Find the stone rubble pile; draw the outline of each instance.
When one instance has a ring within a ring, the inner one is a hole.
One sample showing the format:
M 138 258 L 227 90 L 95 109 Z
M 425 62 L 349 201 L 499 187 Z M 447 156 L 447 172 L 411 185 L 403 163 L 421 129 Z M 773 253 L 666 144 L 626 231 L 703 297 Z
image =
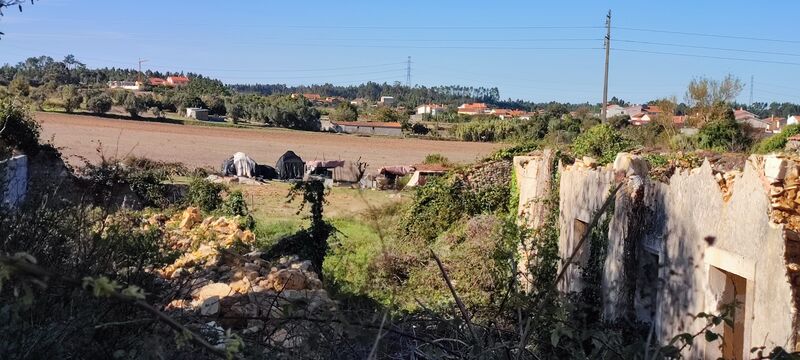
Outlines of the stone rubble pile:
M 210 318 L 226 328 L 242 329 L 246 332 L 257 332 L 264 326 L 264 321 L 259 319 L 278 318 L 286 315 L 287 307 L 293 309 L 295 316 L 298 312 L 305 314 L 329 312 L 335 310 L 335 304 L 324 289 L 318 275 L 312 270 L 310 261 L 303 261 L 295 256 L 284 257 L 274 262 L 263 260 L 261 252 L 256 251 L 241 255 L 235 252 L 254 244 L 255 236 L 251 231 L 240 229 L 236 218 L 216 217 L 203 218 L 197 208 L 191 207 L 170 219 L 161 214 L 150 216 L 145 226 L 157 226 L 164 230 L 166 239 L 170 247 L 184 252 L 177 260 L 157 272 L 173 289 L 169 302 L 163 305 L 166 311 L 202 316 L 207 322 Z

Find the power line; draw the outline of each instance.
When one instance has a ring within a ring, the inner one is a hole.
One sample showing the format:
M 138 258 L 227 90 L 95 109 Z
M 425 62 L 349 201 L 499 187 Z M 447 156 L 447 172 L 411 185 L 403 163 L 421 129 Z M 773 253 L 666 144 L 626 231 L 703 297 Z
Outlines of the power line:
M 365 72 L 342 74 L 323 74 L 304 76 L 269 76 L 269 78 L 276 79 L 312 79 L 321 78 L 342 77 L 359 76 L 363 75 L 380 74 L 392 73 L 399 74 L 403 74 L 406 69 L 392 69 L 388 70 L 383 70 L 379 71 Z M 238 78 L 242 79 L 253 78 L 250 76 L 226 76 L 226 78 Z
M 670 43 L 653 42 L 647 41 L 641 41 L 622 39 L 617 39 L 614 41 L 629 43 L 653 45 L 679 47 L 715 50 L 737 52 L 742 52 L 760 54 L 776 55 L 787 56 L 800 57 L 800 54 L 793 53 L 777 52 L 766 51 L 752 50 L 743 49 L 725 48 L 716 47 L 700 46 L 680 44 Z
M 285 26 L 277 26 L 283 28 L 325 29 L 353 29 L 376 30 L 474 30 L 500 30 L 517 29 L 521 30 L 538 29 L 594 29 L 603 28 L 606 26 L 338 26 L 316 25 L 289 25 Z
M 724 57 L 720 56 L 704 55 L 691 54 L 654 51 L 631 49 L 612 48 L 612 50 L 618 51 L 640 53 L 650 54 L 669 55 L 690 57 L 705 58 L 727 60 L 764 63 L 790 65 L 800 66 L 800 63 L 792 62 L 777 61 L 754 59 L 740 58 Z
M 730 35 L 712 34 L 688 32 L 665 30 L 647 29 L 641 28 L 619 27 L 614 27 L 615 29 L 622 30 L 645 32 L 660 33 L 683 35 L 693 36 L 710 37 L 734 39 L 744 40 L 761 41 L 771 42 L 790 43 L 800 43 L 800 41 L 796 40 L 792 40 L 776 39 L 752 37 Z
M 236 72 L 259 73 L 282 72 L 314 72 L 329 71 L 344 70 L 368 68 L 376 68 L 390 66 L 403 65 L 407 62 L 396 62 L 394 63 L 389 63 L 369 65 L 350 66 L 342 67 L 323 68 L 311 69 L 249 69 L 217 68 L 192 68 L 193 70 L 202 71 Z M 150 66 L 153 68 L 169 68 L 171 67 L 162 65 L 160 66 Z

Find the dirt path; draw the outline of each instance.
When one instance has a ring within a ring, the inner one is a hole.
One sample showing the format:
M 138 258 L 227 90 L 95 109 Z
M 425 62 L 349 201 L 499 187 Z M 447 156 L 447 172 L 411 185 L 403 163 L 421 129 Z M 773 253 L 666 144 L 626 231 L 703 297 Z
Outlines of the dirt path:
M 488 154 L 501 146 L 497 144 L 369 137 L 276 129 L 246 129 L 181 125 L 101 118 L 87 115 L 71 115 L 39 112 L 34 115 L 43 126 L 42 139 L 47 140 L 52 139 L 72 164 L 80 163 L 75 156 L 84 157 L 94 162 L 99 159 L 96 149 L 101 142 L 105 155 L 123 157 L 128 153 L 164 161 L 179 161 L 191 166 L 210 166 L 216 169 L 222 161 L 237 151 L 245 152 L 258 162 L 273 165 L 286 150 L 293 150 L 305 160 L 323 159 L 365 160 L 373 171 L 381 166 L 419 163 L 429 153 L 441 153 L 452 161 L 462 163 L 469 162 Z

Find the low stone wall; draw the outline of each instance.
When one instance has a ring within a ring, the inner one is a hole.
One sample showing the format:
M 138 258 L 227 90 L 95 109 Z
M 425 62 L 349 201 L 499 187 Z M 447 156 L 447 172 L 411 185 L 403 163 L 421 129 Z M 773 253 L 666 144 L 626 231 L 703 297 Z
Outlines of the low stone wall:
M 698 344 L 688 358 L 712 358 L 732 354 L 739 358 L 749 358 L 749 348 L 758 346 L 795 348 L 794 326 L 797 322 L 797 290 L 800 286 L 800 238 L 791 226 L 800 222 L 800 202 L 796 202 L 800 162 L 754 156 L 747 161 L 742 171 L 716 172 L 707 160 L 697 169 L 676 169 L 667 183 L 650 180 L 646 162 L 637 156 L 621 153 L 614 165 L 598 166 L 590 159 L 559 167 L 560 255 L 564 260 L 573 252 L 595 214 L 614 187 L 621 182 L 622 187 L 615 197 L 602 276 L 603 312 L 605 320 L 638 320 L 653 323 L 655 336 L 663 343 L 680 333 L 698 331 L 704 324 L 702 319 L 695 320 L 690 316 L 702 312 L 718 312 L 723 305 L 736 301 L 741 302 L 734 327 L 727 330 L 722 325 L 716 330 L 727 335 L 732 347 L 720 353 L 718 343 Z M 587 264 L 589 255 L 588 243 L 578 251 L 559 287 L 564 293 L 582 291 L 582 266 Z M 518 166 L 515 158 L 515 170 L 521 194 L 540 191 L 542 180 L 525 174 L 540 171 Z M 541 211 L 520 195 L 520 213 Z
M 2 195 L 0 203 L 4 206 L 9 208 L 14 209 L 21 205 L 26 196 L 28 187 L 28 165 L 27 156 L 23 155 L 18 155 L 0 162 L 0 195 Z

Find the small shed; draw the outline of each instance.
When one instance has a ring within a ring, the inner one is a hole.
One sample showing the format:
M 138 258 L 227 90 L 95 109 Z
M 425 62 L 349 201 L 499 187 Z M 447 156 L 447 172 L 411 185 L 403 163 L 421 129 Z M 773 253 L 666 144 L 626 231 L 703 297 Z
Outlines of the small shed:
M 406 187 L 412 187 L 421 186 L 426 184 L 430 178 L 444 175 L 448 171 L 448 167 L 438 164 L 423 164 L 414 166 L 415 170 L 410 180 L 406 185 Z
M 283 180 L 298 179 L 302 179 L 305 171 L 305 162 L 296 154 L 290 150 L 283 154 L 277 161 L 275 168 L 279 179 Z
M 186 108 L 186 117 L 193 118 L 199 120 L 208 120 L 209 118 L 209 112 L 207 109 L 199 108 Z

